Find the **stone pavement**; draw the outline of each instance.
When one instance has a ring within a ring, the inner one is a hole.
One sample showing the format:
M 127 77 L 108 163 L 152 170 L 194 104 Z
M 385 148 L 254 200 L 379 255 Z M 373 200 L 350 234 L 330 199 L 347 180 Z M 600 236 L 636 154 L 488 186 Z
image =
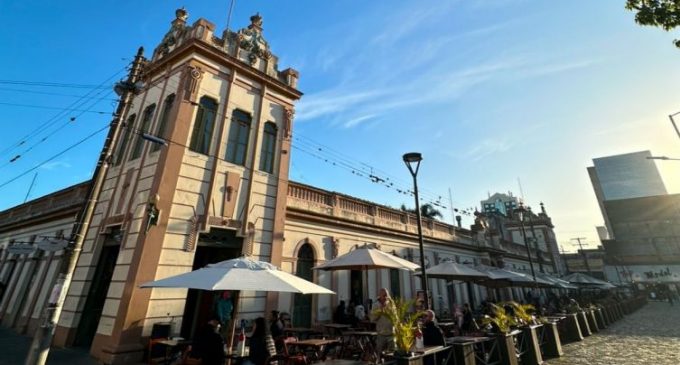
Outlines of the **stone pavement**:
M 32 339 L 29 337 L 17 335 L 16 333 L 6 328 L 0 328 L 0 365 L 23 365 Z M 51 349 L 47 363 L 51 365 L 92 365 L 97 363 L 94 359 L 90 358 L 88 350 L 79 348 L 68 348 L 64 349 Z
M 569 344 L 563 346 L 565 356 L 547 361 L 545 365 L 642 365 L 646 364 L 665 365 L 680 365 L 680 305 L 671 306 L 666 302 L 650 302 L 642 308 L 630 315 L 626 316 L 606 329 L 586 338 L 582 341 Z

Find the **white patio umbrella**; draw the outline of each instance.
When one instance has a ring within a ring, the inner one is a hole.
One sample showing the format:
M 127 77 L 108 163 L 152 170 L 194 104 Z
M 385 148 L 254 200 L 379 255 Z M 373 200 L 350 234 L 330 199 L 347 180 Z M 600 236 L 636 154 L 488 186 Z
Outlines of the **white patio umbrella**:
M 539 276 L 543 279 L 544 279 L 553 283 L 553 287 L 561 289 L 578 289 L 578 287 L 564 280 L 551 275 L 546 273 L 536 273 L 538 277 Z
M 338 270 L 359 270 L 364 271 L 365 278 L 362 286 L 365 296 L 368 297 L 368 275 L 367 270 L 372 269 L 397 269 L 413 271 L 420 267 L 419 265 L 373 248 L 364 245 L 334 259 L 312 268 L 316 270 L 333 271 Z
M 428 278 L 439 279 L 443 279 L 447 280 L 447 285 L 451 285 L 455 281 L 477 282 L 490 279 L 486 273 L 479 271 L 468 265 L 456 263 L 456 262 L 449 259 L 445 259 L 437 265 L 425 269 Z M 474 303 L 474 299 L 472 291 L 468 291 L 469 301 Z M 451 299 L 455 302 L 455 295 L 450 291 Z M 415 274 L 420 276 L 420 270 Z
M 463 281 L 475 281 L 489 279 L 491 278 L 487 274 L 476 269 L 468 265 L 457 263 L 451 260 L 444 260 L 438 264 L 426 269 L 427 278 L 454 280 Z M 420 270 L 415 274 L 420 276 Z
M 544 287 L 548 286 L 552 286 L 552 283 L 546 280 L 541 278 L 537 275 L 535 282 L 532 275 L 500 268 L 492 267 L 484 265 L 475 265 L 475 269 L 483 272 L 489 276 L 490 280 L 481 282 L 482 285 L 494 287 L 517 286 L 528 287 L 536 285 Z
M 197 270 L 142 284 L 141 288 L 182 288 L 199 289 L 212 291 L 221 290 L 244 290 L 301 293 L 302 294 L 335 294 L 333 291 L 288 273 L 280 270 L 272 264 L 243 257 L 212 264 Z
M 238 258 L 207 265 L 206 267 L 193 271 L 142 284 L 141 288 L 181 288 L 198 289 L 211 291 L 222 290 L 242 290 L 298 293 L 305 294 L 335 294 L 334 292 L 306 280 L 280 270 L 272 264 L 243 257 Z M 235 329 L 235 321 L 232 322 L 227 343 L 232 343 Z M 234 308 L 234 313 L 239 313 L 238 300 Z
M 419 265 L 385 252 L 365 246 L 363 246 L 356 249 L 329 261 L 315 267 L 312 269 L 328 271 L 337 270 L 359 270 L 391 268 L 413 271 L 419 268 Z

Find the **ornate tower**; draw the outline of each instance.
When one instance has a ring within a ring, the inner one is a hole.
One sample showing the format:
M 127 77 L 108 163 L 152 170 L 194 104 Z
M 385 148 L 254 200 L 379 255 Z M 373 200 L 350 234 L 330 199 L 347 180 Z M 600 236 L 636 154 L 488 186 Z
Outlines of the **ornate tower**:
M 277 57 L 272 54 L 263 34 L 263 20 L 259 14 L 252 16 L 250 25 L 236 32 L 226 31 L 220 36 L 215 35 L 215 25 L 201 18 L 189 26 L 187 11 L 179 8 L 169 30 L 144 66 L 144 88 L 134 99 L 128 115 L 123 116 L 125 126 L 93 219 L 55 337 L 56 344 L 91 344 L 91 354 L 108 364 L 127 363 L 141 360 L 145 342 L 155 323 L 170 322 L 171 334 L 189 336 L 205 319 L 204 309 L 212 307 L 212 296 L 185 290 L 141 289 L 140 284 L 243 254 L 280 264 L 287 189 L 291 130 L 295 103 L 302 95 L 297 89 L 298 72 L 290 68 L 279 71 Z M 243 318 L 263 313 L 277 298 L 242 292 Z

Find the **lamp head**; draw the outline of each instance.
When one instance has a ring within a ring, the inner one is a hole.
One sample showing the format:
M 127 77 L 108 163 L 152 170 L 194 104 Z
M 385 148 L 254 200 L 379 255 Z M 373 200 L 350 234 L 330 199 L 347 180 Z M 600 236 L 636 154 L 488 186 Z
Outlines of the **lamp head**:
M 421 153 L 415 152 L 411 152 L 403 155 L 403 158 L 404 162 L 409 163 L 416 163 L 421 161 L 422 160 L 422 156 Z
M 522 201 L 521 203 L 520 201 L 519 206 L 516 210 L 519 220 L 523 222 L 525 217 L 525 214 L 527 211 L 524 206 Z

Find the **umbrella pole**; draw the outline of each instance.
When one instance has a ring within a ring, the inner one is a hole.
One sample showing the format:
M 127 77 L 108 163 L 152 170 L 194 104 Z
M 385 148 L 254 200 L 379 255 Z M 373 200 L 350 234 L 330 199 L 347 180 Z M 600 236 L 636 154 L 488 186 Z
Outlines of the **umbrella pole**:
M 230 327 L 228 331 L 228 335 L 226 340 L 226 344 L 229 351 L 231 351 L 233 346 L 233 341 L 235 334 L 235 329 L 237 320 L 237 316 L 240 309 L 240 295 L 241 291 L 236 291 L 235 293 L 234 306 L 233 311 L 232 318 L 229 325 Z M 229 358 L 227 364 L 227 365 L 231 365 L 233 359 Z

